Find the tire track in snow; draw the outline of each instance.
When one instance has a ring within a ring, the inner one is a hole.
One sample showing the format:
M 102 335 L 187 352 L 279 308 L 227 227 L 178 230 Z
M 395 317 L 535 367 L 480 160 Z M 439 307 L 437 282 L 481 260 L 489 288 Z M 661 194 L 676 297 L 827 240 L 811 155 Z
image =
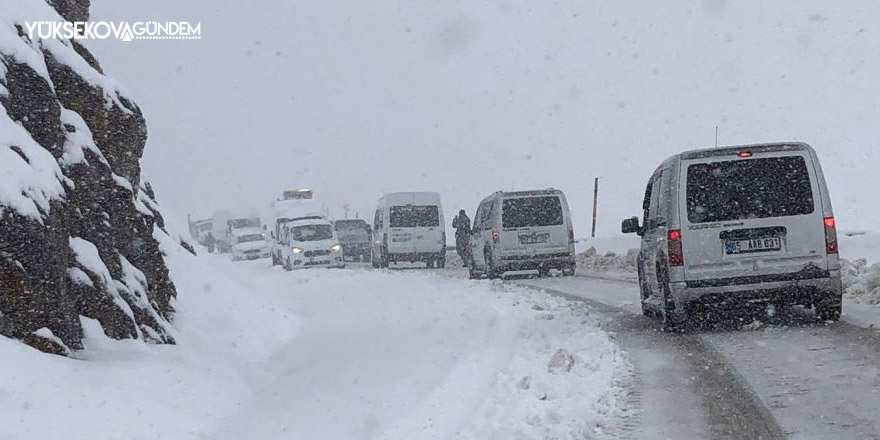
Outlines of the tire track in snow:
M 747 383 L 718 351 L 698 335 L 671 334 L 660 331 L 657 324 L 621 307 L 614 306 L 578 294 L 577 290 L 556 285 L 551 288 L 539 279 L 518 282 L 532 288 L 538 288 L 573 301 L 583 301 L 608 318 L 605 329 L 616 333 L 623 348 L 630 352 L 632 362 L 644 371 L 641 400 L 643 404 L 639 427 L 632 433 L 638 438 L 782 439 L 787 436 L 771 414 Z M 607 280 L 615 283 L 632 285 L 633 283 L 617 280 Z M 675 408 L 669 408 L 671 402 L 676 402 Z M 632 421 L 621 421 L 625 425 Z

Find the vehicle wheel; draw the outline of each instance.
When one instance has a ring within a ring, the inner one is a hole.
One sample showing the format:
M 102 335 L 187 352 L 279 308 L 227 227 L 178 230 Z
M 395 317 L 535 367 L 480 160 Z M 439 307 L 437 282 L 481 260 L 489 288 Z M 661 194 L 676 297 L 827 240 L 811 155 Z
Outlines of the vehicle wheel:
M 372 260 L 371 252 L 368 252 L 363 254 L 363 260 L 366 264 L 366 262 L 371 262 Z
M 284 263 L 283 266 L 285 270 L 290 271 L 292 270 L 292 265 L 290 261 L 289 256 Z
M 550 277 L 550 269 L 548 268 L 539 268 L 538 271 L 538 277 L 541 278 L 545 278 Z
M 379 259 L 379 264 L 381 268 L 388 268 L 390 259 L 385 249 L 381 249 Z
M 573 266 L 567 267 L 562 269 L 562 275 L 565 276 L 574 276 L 576 271 L 576 266 L 572 265 Z
M 660 314 L 664 330 L 672 332 L 679 331 L 685 330 L 686 320 L 680 321 L 675 314 L 675 304 L 671 300 L 671 290 L 669 286 L 668 278 L 662 270 L 658 266 L 658 272 L 661 276 L 658 277 L 658 281 L 662 294 L 662 310 Z
M 815 305 L 816 316 L 822 321 L 838 321 L 840 318 L 842 310 L 842 303 L 838 301 L 835 301 L 827 303 L 820 303 Z
M 442 257 L 437 260 L 437 268 L 441 269 L 445 268 L 445 266 L 446 262 L 445 257 Z
M 435 267 L 435 261 L 434 259 L 429 257 L 426 261 L 426 267 L 429 269 L 431 269 Z
M 476 271 L 472 264 L 468 267 L 469 279 L 473 280 L 478 279 L 480 278 L 480 274 Z
M 490 250 L 484 250 L 484 260 L 486 264 L 486 274 L 489 279 L 500 279 L 503 275 L 503 271 L 499 271 L 495 266 Z

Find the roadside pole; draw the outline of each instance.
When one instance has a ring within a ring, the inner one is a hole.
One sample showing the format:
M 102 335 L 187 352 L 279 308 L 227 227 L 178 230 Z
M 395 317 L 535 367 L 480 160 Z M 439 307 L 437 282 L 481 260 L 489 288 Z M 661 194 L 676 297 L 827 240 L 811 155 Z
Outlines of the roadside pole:
M 596 231 L 597 211 L 598 186 L 599 179 L 597 176 L 594 181 L 593 207 L 592 212 L 592 226 L 591 237 L 595 238 Z

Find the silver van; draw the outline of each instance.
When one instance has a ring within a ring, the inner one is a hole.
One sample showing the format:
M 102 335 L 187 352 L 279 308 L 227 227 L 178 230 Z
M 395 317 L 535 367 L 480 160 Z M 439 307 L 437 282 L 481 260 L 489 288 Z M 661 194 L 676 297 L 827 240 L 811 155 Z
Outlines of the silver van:
M 717 148 L 685 152 L 669 158 L 658 167 L 649 180 L 642 205 L 643 223 L 636 217 L 623 221 L 622 232 L 639 234 L 642 239 L 638 263 L 642 308 L 645 314 L 661 316 L 667 329 L 674 329 L 698 316 L 701 311 L 757 305 L 776 306 L 801 305 L 814 308 L 818 317 L 824 320 L 838 320 L 841 313 L 842 288 L 835 221 L 825 180 L 815 151 L 805 143 L 775 143 Z
M 505 192 L 499 191 L 485 198 L 480 204 L 475 215 L 470 244 L 471 248 L 470 277 L 474 279 L 482 277 L 499 278 L 507 271 L 537 270 L 540 276 L 548 276 L 551 269 L 560 269 L 565 276 L 575 275 L 574 237 L 569 209 L 564 193 L 555 189 L 531 191 Z
M 411 262 L 425 262 L 428 268 L 444 268 L 446 260 L 446 241 L 444 217 L 439 192 L 397 192 L 384 195 L 379 199 L 374 219 L 372 242 L 373 268 L 386 268 L 390 263 Z

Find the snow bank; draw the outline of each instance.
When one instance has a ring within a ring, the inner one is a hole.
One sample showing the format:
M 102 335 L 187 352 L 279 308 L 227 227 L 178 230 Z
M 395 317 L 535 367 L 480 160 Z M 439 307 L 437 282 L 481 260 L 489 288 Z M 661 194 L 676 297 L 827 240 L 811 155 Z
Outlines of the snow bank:
M 0 425 L 8 438 L 128 439 L 351 438 L 597 438 L 612 432 L 616 416 L 622 413 L 621 382 L 630 367 L 615 344 L 596 324 L 588 309 L 533 290 L 485 281 L 452 280 L 410 271 L 317 270 L 289 273 L 268 267 L 263 261 L 235 265 L 219 256 L 195 257 L 182 250 L 172 238 L 157 230 L 156 235 L 181 294 L 174 306 L 177 345 L 150 345 L 131 340 L 108 340 L 97 321 L 82 317 L 85 350 L 73 353 L 74 359 L 43 354 L 12 340 L 0 337 Z M 67 274 L 77 282 L 104 281 L 103 269 L 90 245 L 74 238 L 70 242 L 82 267 L 100 277 L 73 269 Z M 135 292 L 144 276 L 123 261 L 125 275 L 119 284 Z M 552 369 L 548 364 L 560 349 L 570 355 L 570 368 Z

